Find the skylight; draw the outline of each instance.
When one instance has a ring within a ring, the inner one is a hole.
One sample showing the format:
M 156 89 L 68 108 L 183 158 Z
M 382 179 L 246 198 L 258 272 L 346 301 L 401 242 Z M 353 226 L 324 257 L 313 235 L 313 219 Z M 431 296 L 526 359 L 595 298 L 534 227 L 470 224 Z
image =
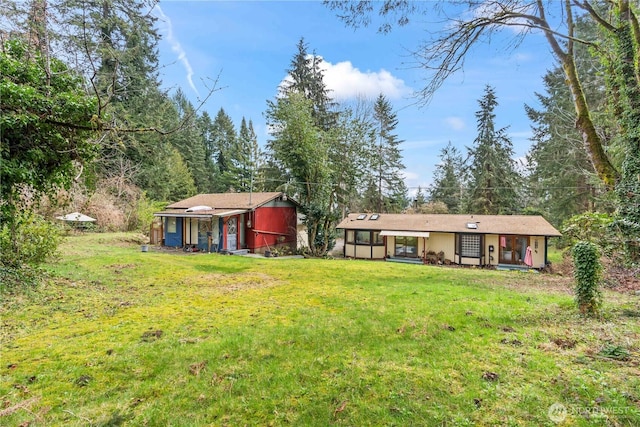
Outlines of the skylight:
M 476 229 L 478 228 L 478 224 L 477 223 L 469 222 L 465 226 L 469 229 Z
M 367 215 L 365 214 L 360 214 L 357 218 L 357 220 L 362 220 L 366 219 Z
M 371 215 L 369 219 L 372 220 L 376 220 L 378 219 L 380 215 L 378 214 L 375 214 Z

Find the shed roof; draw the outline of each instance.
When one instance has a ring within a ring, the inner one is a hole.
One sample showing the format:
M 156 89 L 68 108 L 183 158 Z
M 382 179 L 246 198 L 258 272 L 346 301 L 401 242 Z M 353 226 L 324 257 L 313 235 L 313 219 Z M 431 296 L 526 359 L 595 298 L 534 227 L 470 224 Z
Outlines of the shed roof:
M 238 213 L 247 212 L 252 209 L 259 207 L 279 198 L 287 200 L 286 195 L 281 192 L 255 192 L 251 193 L 223 193 L 201 194 L 176 202 L 166 207 L 164 211 L 154 213 L 154 216 L 205 218 L 210 218 L 214 216 L 226 216 Z M 297 204 L 294 200 L 289 199 L 290 203 Z M 205 209 L 208 207 L 212 209 Z
M 379 214 L 378 219 L 370 219 L 372 214 L 351 213 L 336 227 L 340 229 L 369 230 L 409 231 L 464 233 L 497 234 L 530 235 L 557 237 L 562 236 L 556 229 L 541 216 L 517 215 L 481 215 L 425 214 Z
M 220 209 L 250 209 L 267 203 L 285 194 L 281 192 L 254 192 L 252 193 L 224 193 L 200 194 L 180 201 L 167 206 L 167 209 L 188 209 L 195 206 L 210 206 L 217 210 Z

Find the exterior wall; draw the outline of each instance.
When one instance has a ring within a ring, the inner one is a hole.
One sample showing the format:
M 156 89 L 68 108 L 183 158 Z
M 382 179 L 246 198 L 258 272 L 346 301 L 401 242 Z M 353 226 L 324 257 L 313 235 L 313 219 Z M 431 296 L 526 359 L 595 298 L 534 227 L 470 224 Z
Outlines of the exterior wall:
M 418 238 L 418 252 L 420 256 L 425 252 L 433 251 L 434 253 L 444 252 L 445 258 L 457 264 L 464 265 L 490 265 L 495 266 L 499 264 L 499 235 L 484 235 L 484 255 L 483 259 L 458 257 L 455 253 L 455 233 L 446 233 L 430 232 L 430 237 L 426 239 Z M 344 250 L 344 256 L 347 257 L 363 259 L 381 259 L 385 257 L 394 257 L 395 251 L 395 236 L 386 236 L 386 246 L 379 246 L 357 245 L 350 243 L 345 243 Z M 530 244 L 532 249 L 533 261 L 533 268 L 543 268 L 545 265 L 545 245 L 546 239 L 542 236 L 530 236 Z M 346 236 L 349 231 L 345 229 L 345 242 Z M 493 252 L 490 251 L 490 246 L 493 246 Z
M 355 230 L 344 230 L 344 244 L 343 253 L 345 257 L 364 259 L 384 259 L 386 254 L 385 249 L 386 247 L 384 243 L 373 243 L 373 232 L 379 232 L 379 230 L 359 230 L 369 233 L 371 238 L 369 243 L 355 243 L 356 239 Z
M 356 246 L 353 244 L 349 244 L 345 243 L 344 248 L 344 256 L 346 257 L 355 258 L 355 250 Z
M 386 246 L 385 244 L 386 250 L 386 257 L 390 257 L 394 256 L 395 248 L 395 237 L 393 236 L 386 236 Z
M 385 256 L 385 246 L 381 245 L 357 245 L 350 243 L 344 245 L 344 256 L 347 257 L 362 259 L 383 259 Z
M 436 253 L 443 251 L 445 255 L 445 259 L 453 261 L 455 256 L 455 234 L 451 233 L 446 233 L 430 232 L 430 235 L 427 241 L 427 251 L 432 251 Z
M 165 234 L 165 246 L 172 247 L 183 247 L 183 218 L 166 217 L 164 226 Z M 175 231 L 172 231 L 173 228 L 171 224 L 175 220 Z
M 545 260 L 546 252 L 546 241 L 545 237 L 541 236 L 530 236 L 530 243 L 532 251 L 533 268 L 544 268 L 546 265 L 546 258 Z
M 485 259 L 484 261 L 485 265 L 497 265 L 499 262 L 499 235 L 485 235 L 485 246 L 484 251 L 485 255 Z M 493 252 L 489 251 L 492 246 L 493 248 Z
M 246 230 L 246 244 L 247 248 L 254 252 L 262 252 L 268 248 L 281 247 L 288 247 L 294 250 L 297 246 L 297 216 L 296 207 L 289 202 L 274 202 L 258 208 L 247 215 L 247 220 L 250 219 L 252 223 L 252 227 Z

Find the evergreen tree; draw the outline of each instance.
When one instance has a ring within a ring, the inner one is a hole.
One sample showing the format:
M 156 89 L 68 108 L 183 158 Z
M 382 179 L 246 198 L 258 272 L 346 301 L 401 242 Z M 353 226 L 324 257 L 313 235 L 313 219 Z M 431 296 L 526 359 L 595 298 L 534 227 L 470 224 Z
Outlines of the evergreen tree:
M 241 121 L 240 129 L 238 137 L 238 146 L 236 158 L 236 163 L 237 187 L 239 191 L 247 192 L 253 190 L 257 172 L 260 153 L 256 134 L 251 120 L 247 123 L 244 116 Z
M 206 150 L 206 145 L 203 139 L 201 130 L 197 127 L 196 114 L 194 107 L 179 88 L 173 98 L 176 109 L 177 115 L 175 127 L 178 129 L 167 138 L 178 151 L 184 160 L 198 192 L 206 192 L 212 185 L 211 178 L 207 164 Z
M 544 78 L 546 95 L 536 94 L 542 109 L 538 110 L 526 106 L 527 115 L 533 123 L 533 144 L 527 156 L 529 173 L 526 179 L 529 197 L 528 207 L 544 211 L 551 222 L 559 226 L 565 220 L 574 215 L 593 209 L 598 201 L 596 197 L 601 188 L 596 175 L 583 148 L 583 143 L 575 127 L 575 113 L 570 99 L 571 95 L 566 87 L 560 70 L 556 69 L 547 73 Z
M 235 189 L 237 183 L 234 157 L 236 154 L 238 137 L 232 120 L 222 107 L 218 112 L 214 120 L 211 132 L 211 146 L 218 175 L 215 185 L 216 192 L 227 192 Z
M 474 142 L 474 147 L 469 149 L 470 162 L 470 178 L 465 210 L 469 213 L 484 214 L 513 214 L 520 209 L 517 189 L 521 187 L 521 177 L 516 170 L 511 142 L 506 134 L 506 128 L 496 129 L 494 111 L 498 104 L 493 88 L 486 86 L 484 95 L 479 101 L 480 110 L 476 113 L 478 134 Z
M 449 142 L 446 147 L 441 150 L 439 157 L 440 161 L 436 166 L 434 173 L 434 183 L 429 192 L 429 199 L 431 203 L 440 202 L 445 204 L 450 213 L 460 213 L 463 183 L 463 159 L 458 149 Z
M 268 142 L 268 147 L 274 165 L 290 179 L 285 190 L 299 202 L 308 234 L 309 248 L 313 255 L 324 255 L 332 243 L 335 226 L 339 218 L 332 203 L 332 194 L 333 187 L 331 181 L 333 171 L 329 159 L 329 138 L 324 131 L 316 125 L 313 115 L 313 103 L 298 92 L 293 92 L 284 97 L 278 97 L 275 103 L 272 103 L 267 115 L 269 125 L 273 130 L 273 139 Z
M 376 204 L 367 207 L 378 212 L 399 212 L 406 208 L 407 200 L 407 190 L 400 172 L 404 169 L 400 147 L 402 142 L 394 132 L 398 122 L 397 116 L 393 111 L 391 104 L 381 93 L 376 100 L 373 107 L 373 122 L 376 134 L 376 138 L 370 152 L 371 162 L 370 166 L 377 188 Z
M 207 189 L 203 192 L 212 193 L 215 191 L 215 184 L 219 174 L 215 160 L 215 148 L 212 135 L 214 127 L 213 122 L 207 111 L 204 111 L 197 119 L 197 127 L 200 133 L 200 138 L 203 140 L 205 160 L 204 158 L 205 173 L 208 179 Z
M 333 111 L 336 106 L 331 98 L 324 82 L 324 77 L 321 65 L 324 60 L 314 52 L 310 54 L 308 51 L 308 44 L 304 42 L 304 38 L 301 38 L 297 45 L 297 51 L 290 63 L 290 67 L 287 71 L 290 78 L 281 88 L 281 96 L 294 92 L 300 93 L 312 103 L 312 115 L 315 124 L 323 130 L 327 131 L 335 125 L 338 118 L 338 113 Z

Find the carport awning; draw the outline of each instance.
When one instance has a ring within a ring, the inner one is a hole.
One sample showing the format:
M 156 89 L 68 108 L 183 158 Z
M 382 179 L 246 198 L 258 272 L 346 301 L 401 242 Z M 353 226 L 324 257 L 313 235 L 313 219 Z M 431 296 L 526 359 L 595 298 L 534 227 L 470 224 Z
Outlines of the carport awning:
M 386 230 L 382 230 L 380 233 L 381 236 L 385 236 L 416 237 L 421 237 L 428 238 L 429 236 L 429 232 L 415 231 L 402 231 Z
M 200 210 L 193 212 L 187 212 L 187 210 L 179 210 L 175 209 L 177 210 L 159 212 L 154 214 L 154 216 L 161 217 L 172 217 L 195 218 L 199 218 L 204 219 L 216 217 L 225 217 L 239 214 L 249 212 L 249 211 L 244 209 L 222 210 L 215 210 L 213 209 L 209 211 Z

